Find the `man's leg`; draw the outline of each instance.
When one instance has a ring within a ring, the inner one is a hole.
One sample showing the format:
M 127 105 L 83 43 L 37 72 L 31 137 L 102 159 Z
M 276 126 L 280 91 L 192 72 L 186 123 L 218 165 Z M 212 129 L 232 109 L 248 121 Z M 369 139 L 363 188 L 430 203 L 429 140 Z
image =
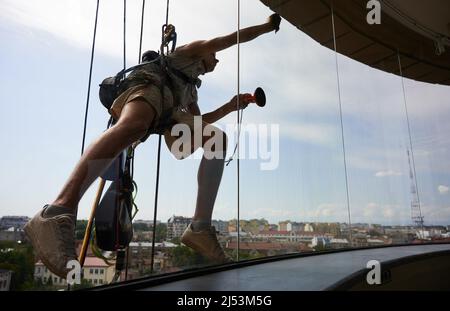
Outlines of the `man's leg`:
M 226 154 L 227 138 L 225 133 L 218 129 L 214 129 L 213 132 L 216 137 L 202 136 L 202 145 L 204 152 L 199 168 L 197 176 L 198 187 L 195 213 L 193 219 L 193 225 L 195 230 L 200 230 L 209 228 L 211 224 L 212 215 L 215 202 L 223 173 L 224 166 L 224 162 Z M 221 143 L 208 146 L 206 146 L 209 139 L 221 140 Z M 204 123 L 203 129 L 207 126 L 211 127 L 211 125 Z M 210 155 L 212 154 L 216 155 L 213 157 Z
M 136 99 L 126 104 L 117 123 L 112 127 L 103 133 L 95 142 L 90 145 L 82 156 L 75 168 L 56 199 L 52 204 L 69 208 L 72 210 L 76 209 L 79 201 L 89 187 L 95 180 L 99 176 L 105 171 L 116 157 L 125 149 L 133 143 L 145 135 L 147 130 L 155 117 L 155 111 L 149 104 L 142 100 Z
M 189 118 L 180 121 L 187 123 L 193 132 L 191 138 L 192 154 L 199 146 L 196 145 L 195 134 L 195 130 L 202 130 L 202 136 L 201 147 L 205 150 L 201 161 L 197 177 L 198 185 L 197 199 L 195 212 L 192 223 L 185 231 L 181 238 L 181 242 L 217 263 L 224 263 L 232 261 L 224 252 L 217 239 L 216 233 L 211 224 L 212 213 L 223 173 L 227 141 L 226 134 L 219 129 L 205 122 L 201 123 L 202 127 L 196 128 L 194 123 Z M 213 134 L 203 136 L 204 132 Z
M 74 239 L 75 211 L 79 201 L 86 190 L 99 175 L 108 167 L 121 151 L 143 136 L 155 117 L 155 111 L 144 100 L 134 100 L 126 104 L 116 125 L 104 132 L 84 153 L 56 200 L 49 206 L 42 210 L 25 225 L 24 229 L 34 248 L 37 255 L 50 270 L 61 278 L 65 278 L 68 271 L 66 264 L 71 260 L 76 260 L 75 244 Z

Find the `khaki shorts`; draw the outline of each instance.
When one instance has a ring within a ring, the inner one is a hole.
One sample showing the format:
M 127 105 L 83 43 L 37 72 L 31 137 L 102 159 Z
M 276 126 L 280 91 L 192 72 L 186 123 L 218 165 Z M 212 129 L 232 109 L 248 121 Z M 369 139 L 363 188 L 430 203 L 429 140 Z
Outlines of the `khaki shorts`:
M 161 91 L 159 86 L 152 84 L 148 84 L 144 85 L 139 85 L 129 88 L 120 95 L 113 103 L 109 111 L 112 117 L 117 121 L 125 104 L 135 99 L 140 98 L 144 99 L 155 111 L 157 115 L 155 119 L 159 119 L 164 111 L 172 109 L 174 104 L 172 93 L 170 89 L 166 86 L 164 89 L 164 102 L 162 102 L 161 97 Z
M 140 98 L 144 99 L 156 112 L 156 121 L 149 126 L 149 129 L 156 128 L 159 123 L 159 119 L 164 111 L 173 110 L 173 98 L 172 93 L 168 87 L 165 87 L 164 94 L 164 103 L 161 102 L 161 94 L 159 86 L 153 85 L 137 85 L 139 86 L 132 87 L 123 92 L 113 103 L 109 111 L 112 117 L 117 120 L 119 119 L 123 107 L 129 102 L 135 99 Z M 178 123 L 165 131 L 164 134 L 165 141 L 168 148 L 177 159 L 182 159 L 186 157 L 199 147 L 202 142 L 192 141 L 192 151 L 185 150 L 182 155 L 178 152 L 173 152 L 172 145 L 179 137 L 177 136 L 172 136 L 171 132 L 174 126 L 182 124 L 181 131 L 184 125 L 188 127 L 193 136 L 198 131 L 202 132 L 203 128 L 207 123 L 199 120 L 195 121 L 195 116 L 188 112 L 174 110 L 170 117 Z

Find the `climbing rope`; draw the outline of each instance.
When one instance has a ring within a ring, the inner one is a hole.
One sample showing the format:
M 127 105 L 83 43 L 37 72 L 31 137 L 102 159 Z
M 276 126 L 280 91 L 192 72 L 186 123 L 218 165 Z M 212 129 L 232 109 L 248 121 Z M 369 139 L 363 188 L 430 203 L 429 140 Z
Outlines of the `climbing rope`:
M 240 95 L 239 97 L 240 91 L 240 0 L 237 0 L 237 99 L 236 103 L 237 107 L 237 119 L 238 127 L 237 142 L 236 146 L 237 150 L 237 233 L 237 244 L 236 261 L 239 261 L 240 237 L 240 148 L 239 144 L 240 140 L 240 129 L 241 125 L 240 112 Z
M 341 95 L 340 78 L 339 72 L 338 57 L 336 39 L 335 22 L 334 15 L 333 0 L 331 3 L 331 9 L 332 27 L 334 44 L 335 58 L 336 74 L 339 104 L 340 121 L 342 142 L 343 157 L 345 178 L 346 194 L 346 200 L 348 213 L 349 227 L 349 240 L 350 238 L 349 244 L 352 248 L 352 232 L 351 213 L 349 199 L 349 193 L 348 176 L 346 155 L 343 120 Z
M 97 0 L 96 10 L 95 17 L 93 38 L 91 52 L 90 66 L 89 73 L 88 83 L 86 104 L 84 121 L 82 141 L 81 151 L 81 155 L 83 155 L 85 146 L 86 133 L 88 116 L 90 95 L 90 91 L 92 78 L 93 63 L 95 47 L 98 20 L 99 4 L 99 0 Z M 92 221 L 90 221 L 87 226 L 80 256 L 80 263 L 82 267 L 83 265 L 87 247 L 89 240 L 90 231 L 92 223 Z M 75 211 L 75 217 L 78 213 L 78 207 Z M 66 289 L 70 290 L 70 284 L 68 284 Z M 103 189 L 102 183 L 101 181 L 100 186 Z
M 97 0 L 96 13 L 95 18 L 94 31 L 92 44 L 91 53 L 90 68 L 89 72 L 88 87 L 86 103 L 85 114 L 83 132 L 81 151 L 81 156 L 84 152 L 86 135 L 87 123 L 89 105 L 90 93 L 91 83 L 92 79 L 92 75 L 93 63 L 95 46 L 96 36 L 98 18 L 99 4 L 99 0 Z
M 142 3 L 141 21 L 140 37 L 139 52 L 138 59 L 138 63 L 142 62 L 141 61 L 142 48 L 143 34 L 144 17 L 145 7 L 145 0 L 143 0 Z
M 159 134 L 158 142 L 157 165 L 156 175 L 155 192 L 154 208 L 153 227 L 152 243 L 151 254 L 151 263 L 150 272 L 153 273 L 155 248 L 157 214 L 158 199 L 159 187 L 160 165 L 161 151 L 161 146 L 162 136 L 163 135 Z M 161 57 L 161 67 L 165 66 L 165 61 L 164 57 L 165 53 L 164 51 L 165 33 L 165 28 L 169 25 L 168 21 L 169 17 L 169 8 L 170 4 L 169 0 L 167 0 L 166 5 L 166 12 L 165 25 L 163 25 L 162 30 L 161 45 L 160 49 Z M 164 81 L 161 90 L 161 100 L 164 101 Z M 168 46 L 167 48 L 167 54 L 168 52 Z

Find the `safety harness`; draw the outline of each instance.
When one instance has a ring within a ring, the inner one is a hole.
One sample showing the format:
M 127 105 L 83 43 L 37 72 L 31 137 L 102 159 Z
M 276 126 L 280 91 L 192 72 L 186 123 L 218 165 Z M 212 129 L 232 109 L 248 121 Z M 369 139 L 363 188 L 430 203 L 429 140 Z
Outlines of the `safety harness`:
M 180 70 L 176 69 L 167 62 L 166 57 L 163 53 L 150 50 L 144 53 L 140 64 L 122 70 L 112 77 L 105 78 L 99 86 L 99 97 L 101 102 L 106 109 L 110 109 L 114 101 L 118 96 L 131 87 L 139 85 L 144 85 L 153 84 L 159 86 L 162 97 L 162 101 L 164 101 L 164 87 L 167 86 L 173 93 L 175 102 L 179 103 L 180 101 L 174 89 L 171 74 L 181 79 L 184 83 L 193 85 L 198 89 L 201 85 L 201 80 L 197 78 L 193 78 L 188 76 Z M 147 133 L 145 137 L 141 139 L 141 142 L 145 141 L 150 134 L 161 134 L 175 122 L 171 117 L 173 110 L 163 110 L 158 123 L 155 128 L 151 128 Z M 138 75 L 132 75 L 135 71 L 151 64 L 158 65 L 154 68 L 159 68 L 160 82 L 154 79 L 142 77 Z M 175 29 L 172 24 L 166 27 L 168 33 L 165 37 L 168 41 L 163 42 L 162 47 L 168 45 L 172 40 L 172 47 L 171 51 L 173 52 L 175 47 L 176 37 Z

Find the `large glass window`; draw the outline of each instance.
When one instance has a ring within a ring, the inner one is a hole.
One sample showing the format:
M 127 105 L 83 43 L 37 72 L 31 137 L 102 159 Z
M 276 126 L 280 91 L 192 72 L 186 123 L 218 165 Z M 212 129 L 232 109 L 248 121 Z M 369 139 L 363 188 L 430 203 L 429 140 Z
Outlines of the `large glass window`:
M 337 15 L 333 17 L 328 7 L 320 5 L 323 10 L 319 16 L 297 27 L 283 19 L 279 33 L 269 32 L 252 41 L 217 52 L 214 56 L 219 62 L 213 73 L 199 76 L 198 103 L 201 114 L 213 112 L 221 114 L 237 92 L 254 94 L 258 86 L 264 90 L 267 104 L 262 108 L 253 103 L 244 109 L 239 120 L 235 111 L 210 122 L 228 135 L 226 161 L 211 220 L 218 242 L 228 256 L 240 261 L 270 256 L 372 246 L 442 241 L 449 236 L 450 213 L 449 124 L 450 87 L 403 79 L 400 75 L 415 66 L 388 49 L 371 49 L 372 42 L 352 51 L 354 30 Z M 23 214 L 21 227 L 45 205 L 56 197 L 79 159 L 83 127 L 96 1 L 46 1 L 4 0 L 0 5 L 0 39 L 7 43 L 0 52 L 2 67 L 9 77 L 1 83 L 0 138 L 4 152 L 0 167 L 5 177 L 0 182 L 1 216 Z M 139 210 L 135 218 L 132 241 L 124 252 L 124 270 L 116 272 L 117 254 L 89 246 L 85 263 L 86 275 L 79 287 L 86 287 L 158 274 L 164 274 L 217 264 L 181 242 L 181 237 L 198 213 L 198 197 L 199 179 L 207 190 L 217 176 L 206 174 L 204 152 L 201 148 L 184 160 L 177 160 L 167 147 L 163 136 L 151 135 L 146 142 L 136 146 L 133 176 L 138 188 L 134 202 Z M 123 0 L 100 1 L 86 134 L 86 147 L 104 132 L 110 115 L 98 99 L 98 85 L 103 79 L 139 62 L 142 2 L 127 1 L 125 48 L 123 40 Z M 197 40 L 205 40 L 234 33 L 238 26 L 236 1 L 171 1 L 169 22 L 176 26 L 178 47 Z M 166 1 L 155 1 L 145 9 L 141 52 L 160 49 L 161 26 L 165 21 Z M 240 29 L 263 23 L 274 12 L 259 1 L 240 1 Z M 23 270 L 42 274 L 33 282 L 34 274 L 23 280 L 35 289 L 66 289 L 65 283 L 30 257 L 22 261 L 35 264 Z M 78 205 L 76 243 L 78 253 L 98 189 L 98 181 L 91 186 Z M 14 242 L 0 243 L 1 255 L 11 252 L 11 259 L 33 254 L 29 242 L 14 236 Z M 343 54 L 354 56 L 364 52 L 368 63 L 398 66 L 398 74 L 391 74 L 358 62 Z M 307 14 L 307 10 L 294 12 L 295 1 L 278 1 L 283 7 L 282 15 Z M 158 141 L 161 137 L 160 165 L 158 170 Z M 13 233 L 0 226 L 3 234 L 11 237 Z M 308 9 L 316 8 L 317 2 L 310 1 Z M 305 33 L 319 37 L 320 44 Z M 206 68 L 203 58 L 198 64 Z M 91 277 L 101 274 L 102 280 Z M 154 210 L 156 194 L 158 209 Z

